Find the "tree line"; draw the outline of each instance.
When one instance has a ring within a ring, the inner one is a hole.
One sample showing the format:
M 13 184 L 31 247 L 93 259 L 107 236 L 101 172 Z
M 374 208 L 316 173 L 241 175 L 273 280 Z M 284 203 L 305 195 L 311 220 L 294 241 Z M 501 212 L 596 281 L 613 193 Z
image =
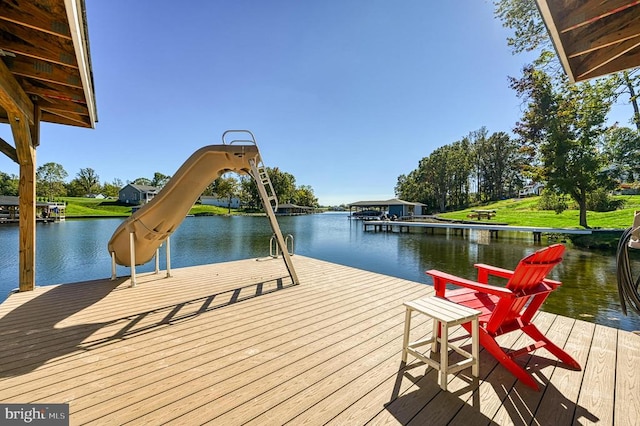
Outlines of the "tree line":
M 621 204 L 608 197 L 609 191 L 622 181 L 640 188 L 640 109 L 638 105 L 640 69 L 628 70 L 587 82 L 570 84 L 560 65 L 543 21 L 534 2 L 527 0 L 496 0 L 494 4 L 496 17 L 515 34 L 507 40 L 514 53 L 539 52 L 539 57 L 523 68 L 521 77 L 509 77 L 510 86 L 522 101 L 523 115 L 513 128 L 514 138 L 503 132 L 489 134 L 484 127 L 457 141 L 444 145 L 419 161 L 418 167 L 407 175 L 399 175 L 395 189 L 397 197 L 424 203 L 433 211 L 457 210 L 472 205 L 516 196 L 525 183 L 537 181 L 547 185 L 539 206 L 559 211 L 569 207 L 566 198 L 572 200 L 579 212 L 579 226 L 588 227 L 587 210 L 614 209 Z M 626 99 L 632 108 L 629 123 L 635 128 L 606 124 L 613 103 Z
M 213 181 L 204 191 L 202 195 L 209 195 L 218 197 L 227 200 L 229 209 L 233 198 L 238 198 L 241 205 L 250 208 L 257 209 L 261 208 L 261 200 L 255 180 L 246 175 L 237 176 L 228 174 L 220 177 Z M 314 193 L 313 188 L 308 185 L 296 185 L 295 177 L 292 174 L 282 171 L 278 167 L 272 168 L 267 167 L 266 169 L 276 195 L 280 204 L 287 203 L 310 207 L 318 207 L 318 200 Z
M 121 179 L 115 179 L 111 182 L 100 183 L 100 177 L 93 168 L 81 168 L 74 178 L 67 182 L 68 174 L 62 165 L 49 161 L 36 169 L 36 196 L 42 199 L 53 200 L 62 197 L 84 197 L 101 194 L 107 197 L 118 197 L 120 189 L 126 185 Z M 254 180 L 246 175 L 237 177 L 231 174 L 226 174 L 216 179 L 204 190 L 203 195 L 216 196 L 222 199 L 227 199 L 230 207 L 232 198 L 239 198 L 242 205 L 251 208 L 259 209 L 261 205 L 259 193 Z M 303 206 L 318 207 L 318 201 L 311 186 L 305 185 L 298 186 L 294 176 L 277 168 L 266 168 L 275 192 L 280 203 L 291 203 Z M 18 196 L 19 177 L 0 171 L 0 195 Z M 155 171 L 153 178 L 140 177 L 126 183 L 151 186 L 161 189 L 172 177 Z
M 524 186 L 525 178 L 520 171 L 526 161 L 516 142 L 503 131 L 489 135 L 487 129 L 483 127 L 458 141 L 439 147 L 428 156 L 420 160 L 417 168 L 407 175 L 399 175 L 395 189 L 396 196 L 404 200 L 420 202 L 428 206 L 431 211 L 442 212 L 466 208 L 473 203 L 483 203 L 517 196 L 519 190 Z
M 101 184 L 99 176 L 93 168 L 82 168 L 71 181 L 67 182 L 68 173 L 61 164 L 50 162 L 44 164 L 37 168 L 36 173 L 36 196 L 43 199 L 50 200 L 65 196 L 76 197 L 85 197 L 94 194 L 102 194 L 109 197 L 118 197 L 118 192 L 124 185 L 120 179 L 115 179 L 111 182 L 105 182 Z M 0 195 L 18 196 L 18 190 L 19 176 L 7 173 L 0 171 Z

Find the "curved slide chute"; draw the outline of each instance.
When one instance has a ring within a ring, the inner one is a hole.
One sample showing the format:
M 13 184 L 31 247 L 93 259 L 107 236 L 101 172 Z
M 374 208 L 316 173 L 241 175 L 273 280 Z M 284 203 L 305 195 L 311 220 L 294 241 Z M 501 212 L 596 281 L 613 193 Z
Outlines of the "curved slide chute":
M 270 201 L 274 196 L 269 197 L 264 184 L 266 172 L 258 170 L 261 163 L 258 147 L 254 144 L 227 144 L 206 146 L 198 150 L 181 166 L 170 180 L 152 200 L 135 212 L 118 227 L 108 243 L 108 249 L 117 264 L 130 267 L 144 264 L 151 260 L 162 243 L 177 229 L 206 187 L 213 181 L 224 173 L 232 171 L 241 174 L 249 174 L 255 179 L 266 211 L 286 264 L 293 281 L 297 284 L 297 279 Z M 131 247 L 133 246 L 135 265 L 132 265 Z M 266 177 L 269 187 L 271 182 Z

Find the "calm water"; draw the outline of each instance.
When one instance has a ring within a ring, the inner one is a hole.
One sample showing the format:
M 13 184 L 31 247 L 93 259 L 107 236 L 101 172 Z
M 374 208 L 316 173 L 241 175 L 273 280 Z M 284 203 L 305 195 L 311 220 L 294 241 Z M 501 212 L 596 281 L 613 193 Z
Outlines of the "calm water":
M 487 236 L 479 232 L 465 238 L 444 234 L 402 234 L 363 232 L 361 223 L 348 220 L 345 213 L 327 213 L 318 215 L 278 218 L 283 232 L 295 237 L 295 253 L 431 285 L 424 271 L 428 269 L 439 269 L 470 278 L 475 276 L 474 263 L 480 262 L 513 268 L 520 258 L 547 243 L 543 237 L 543 245 L 535 245 L 528 234 L 514 233 L 489 242 Z M 554 272 L 552 278 L 562 281 L 564 285 L 547 299 L 544 310 L 627 330 L 640 330 L 640 317 L 632 313 L 627 318 L 621 313 L 616 284 L 616 266 L 614 255 L 596 253 L 569 247 L 563 262 Z M 107 243 L 122 219 L 94 219 L 90 220 L 74 220 L 53 224 L 38 224 L 37 229 L 37 251 L 36 280 L 39 286 L 110 277 L 111 269 Z M 171 238 L 172 268 L 268 256 L 271 232 L 267 218 L 238 216 L 226 217 L 188 217 Z M 5 299 L 9 291 L 18 286 L 18 227 L 4 225 L 0 230 L 0 301 Z M 154 263 L 137 268 L 139 272 L 153 271 Z M 128 268 L 118 267 L 117 275 L 129 275 Z M 161 268 L 165 264 L 161 256 Z

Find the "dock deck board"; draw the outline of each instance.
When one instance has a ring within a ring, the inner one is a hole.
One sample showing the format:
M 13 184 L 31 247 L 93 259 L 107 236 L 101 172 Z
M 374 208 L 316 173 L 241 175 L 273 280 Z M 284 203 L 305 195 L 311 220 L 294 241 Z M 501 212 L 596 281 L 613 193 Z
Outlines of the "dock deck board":
M 138 274 L 138 287 L 129 288 L 129 277 L 38 288 L 32 292 L 13 294 L 0 307 L 0 403 L 68 402 L 71 424 L 340 424 L 631 424 L 639 418 L 640 361 L 640 335 L 543 312 L 536 315 L 535 322 L 584 366 L 582 371 L 567 370 L 543 349 L 522 358 L 542 386 L 538 393 L 520 384 L 486 352 L 480 352 L 480 380 L 472 379 L 469 368 L 449 377 L 449 393 L 440 390 L 435 372 L 410 357 L 408 367 L 402 370 L 401 351 L 405 310 L 402 302 L 433 294 L 431 286 L 296 255 L 293 259 L 301 284 L 293 285 L 281 260 L 246 260 L 176 269 L 171 278 L 152 274 Z M 416 315 L 412 323 L 412 336 L 431 334 L 431 321 Z M 518 332 L 499 337 L 503 347 L 519 347 L 528 343 L 527 337 Z M 471 344 L 461 327 L 454 329 L 463 347 Z

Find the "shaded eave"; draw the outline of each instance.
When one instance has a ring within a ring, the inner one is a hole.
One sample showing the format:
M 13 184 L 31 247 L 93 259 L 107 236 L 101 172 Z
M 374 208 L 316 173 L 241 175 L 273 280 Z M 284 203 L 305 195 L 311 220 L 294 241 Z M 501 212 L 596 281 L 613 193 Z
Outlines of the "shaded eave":
M 577 82 L 640 66 L 640 0 L 536 0 L 537 4 L 561 62 L 571 82 Z
M 5 71 L 2 84 L 9 85 L 7 73 L 12 77 L 31 103 L 38 108 L 40 121 L 89 128 L 94 128 L 97 120 L 97 115 L 84 0 L 12 0 L 0 2 L 0 55 Z M 0 107 L 0 120 L 6 121 L 8 116 L 7 111 Z

